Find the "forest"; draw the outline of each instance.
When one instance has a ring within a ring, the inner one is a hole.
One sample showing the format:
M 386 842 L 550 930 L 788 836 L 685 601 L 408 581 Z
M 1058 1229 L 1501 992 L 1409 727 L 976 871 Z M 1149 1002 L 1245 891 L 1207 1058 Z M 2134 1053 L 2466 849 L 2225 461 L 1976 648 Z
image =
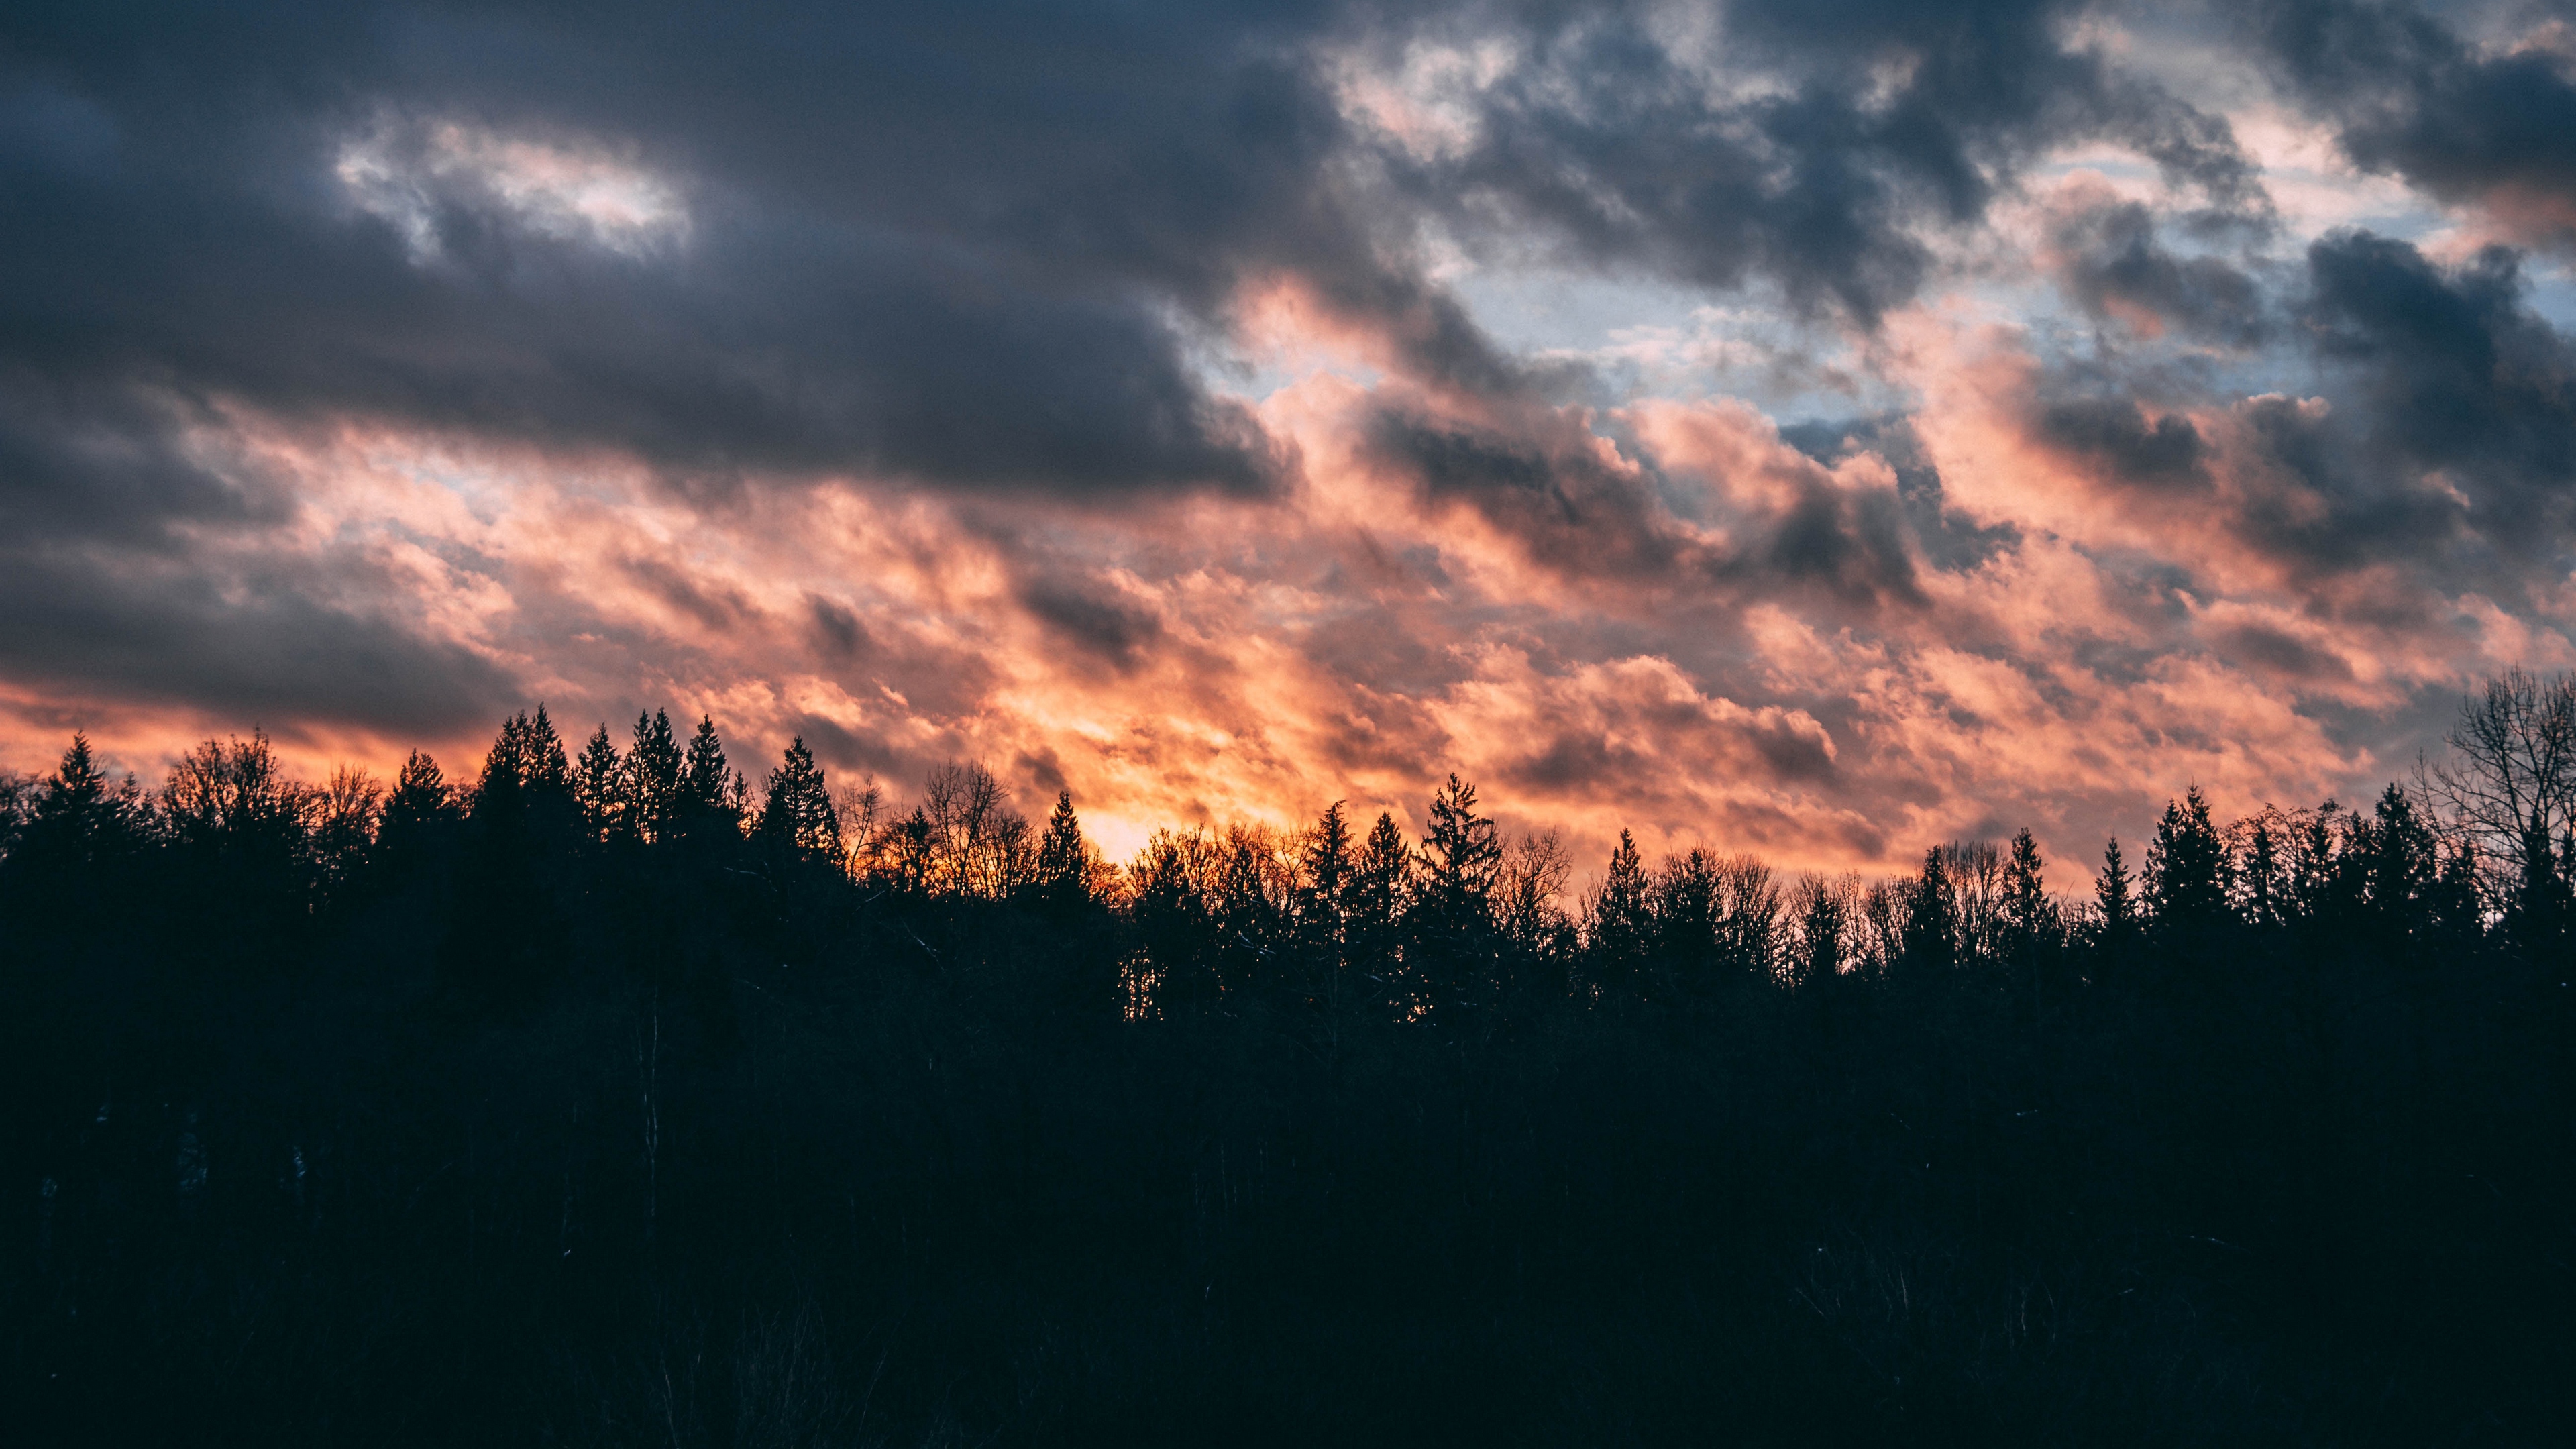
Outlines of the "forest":
M 26 1443 L 711 1445 L 2564 1443 L 2576 1425 L 2576 997 L 2576 683 L 2509 673 L 2468 696 L 2444 750 L 2373 798 L 2221 817 L 2187 787 L 2145 838 L 2081 862 L 2044 861 L 2034 838 L 1928 843 L 1905 877 L 1793 876 L 1720 849 L 1575 863 L 1552 836 L 1507 836 L 1457 775 L 1429 789 L 1421 838 L 1332 804 L 1305 828 L 1174 827 L 1123 863 L 1103 859 L 1065 796 L 1034 821 L 976 764 L 934 770 L 909 805 L 833 785 L 800 740 L 766 769 L 736 770 L 714 725 L 652 715 L 570 746 L 543 708 L 510 717 L 470 777 L 415 751 L 395 779 L 291 780 L 261 733 L 202 744 L 157 784 L 109 777 L 77 735 L 52 773 L 0 783 L 0 1401 Z

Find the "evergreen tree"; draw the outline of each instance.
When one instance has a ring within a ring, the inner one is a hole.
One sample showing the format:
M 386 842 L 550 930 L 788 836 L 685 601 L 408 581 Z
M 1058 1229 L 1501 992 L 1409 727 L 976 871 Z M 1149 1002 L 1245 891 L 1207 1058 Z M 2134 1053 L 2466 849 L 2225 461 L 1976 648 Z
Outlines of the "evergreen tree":
M 1322 924 L 1329 939 L 1338 939 L 1342 905 L 1354 867 L 1353 854 L 1354 843 L 1344 810 L 1344 802 L 1338 800 L 1329 805 L 1309 831 L 1299 859 L 1304 893 L 1301 914 L 1311 914 Z
M 130 778 L 122 788 L 112 785 L 97 763 L 85 733 L 76 731 L 54 774 L 38 783 L 19 847 L 12 858 L 25 867 L 52 874 L 125 861 L 139 848 L 151 823 L 149 806 Z
M 1044 905 L 1059 912 L 1075 911 L 1093 904 L 1091 848 L 1084 837 L 1068 791 L 1061 790 L 1039 843 L 1035 867 L 1035 883 Z
M 444 782 L 442 771 L 432 757 L 416 749 L 409 752 L 385 806 L 383 830 L 387 838 L 423 833 L 452 822 L 458 812 L 452 794 Z
M 598 726 L 570 770 L 568 789 L 581 820 L 584 837 L 597 844 L 631 833 L 623 760 L 604 724 Z
M 2417 813 L 2402 788 L 2391 782 L 2386 788 L 2362 837 L 2365 854 L 2365 897 L 2373 915 L 2400 933 L 2418 930 L 2429 922 L 2433 894 L 2439 884 L 2442 868 L 2438 837 Z
M 671 839 L 680 797 L 681 758 L 666 712 L 657 709 L 649 717 L 639 713 L 625 769 L 625 801 L 632 831 L 647 843 L 660 843 Z
M 1937 847 L 1927 851 L 1924 864 L 1911 887 L 1902 940 L 1904 957 L 1910 969 L 1929 975 L 1945 974 L 1958 964 L 1959 915 L 1944 852 Z
M 2536 812 L 2525 829 L 2518 854 L 2517 871 L 2505 911 L 2504 926 L 2507 935 L 2529 958 L 2554 960 L 2564 941 L 2570 916 L 2576 914 L 2576 888 L 2571 888 L 2569 863 L 2549 837 L 2545 826 Z
M 533 796 L 562 794 L 568 786 L 568 763 L 563 743 L 541 701 L 533 718 L 523 725 L 521 786 Z
M 839 863 L 843 854 L 837 813 L 830 796 L 826 778 L 799 735 L 784 752 L 781 764 L 770 772 L 756 830 L 776 850 L 800 860 Z
M 730 768 L 711 717 L 703 717 L 687 747 L 678 778 L 677 801 L 683 829 L 701 829 L 720 838 L 738 829 L 743 812 L 744 788 Z
M 1414 898 L 1415 857 L 1389 812 L 1382 812 L 1361 846 L 1350 875 L 1346 896 L 1346 936 L 1351 967 L 1377 982 L 1385 997 L 1401 1015 L 1410 1015 L 1414 1007 L 1413 992 L 1404 980 L 1406 962 L 1399 927 Z
M 1850 891 L 1843 882 L 1811 876 L 1801 883 L 1793 900 L 1798 940 L 1793 984 L 1802 992 L 1836 990 L 1850 961 Z
M 2031 831 L 2024 827 L 2014 837 L 2006 870 L 2002 915 L 2009 939 L 2014 949 L 2025 952 L 2043 944 L 2052 944 L 2063 930 L 2057 904 L 2046 891 L 2042 858 Z
M 1411 923 L 1413 944 L 1418 949 L 1409 962 L 1409 975 L 1415 988 L 1430 1004 L 1488 998 L 1498 983 L 1490 895 L 1503 855 L 1495 822 L 1476 813 L 1476 790 L 1453 773 L 1429 803 L 1429 824 L 1421 851 L 1421 882 Z
M 2131 873 L 2126 866 L 2118 839 L 2114 836 L 2107 842 L 2103 867 L 2096 879 L 2095 896 L 2099 945 L 2106 955 L 2116 957 L 2137 933 L 2137 906 Z
M 2246 921 L 2259 927 L 2279 926 L 2287 917 L 2289 901 L 2282 839 L 2277 823 L 2278 813 L 2268 806 L 2253 820 L 2240 861 L 2235 870 L 2240 911 Z
M 1316 998 L 1337 1007 L 1345 998 L 1346 914 L 1354 862 L 1354 843 L 1342 801 L 1333 801 L 1305 833 L 1298 855 L 1294 912 L 1297 943 L 1305 963 L 1309 992 Z
M 1422 850 L 1422 901 L 1434 930 L 1455 932 L 1472 930 L 1486 923 L 1487 899 L 1501 859 L 1501 848 L 1495 822 L 1476 814 L 1476 789 L 1452 774 L 1430 802 L 1429 826 Z
M 1726 909 L 1724 880 L 1718 860 L 1704 849 L 1668 858 L 1648 883 L 1648 911 L 1651 923 L 1649 995 L 1677 995 L 1683 991 L 1704 992 L 1711 983 Z
M 477 820 L 492 821 L 524 811 L 527 786 L 535 769 L 531 722 L 524 710 L 505 719 L 487 755 L 474 791 L 472 813 Z
M 2229 860 L 2224 842 L 2211 819 L 2208 804 L 2196 787 L 2189 788 L 2182 802 L 2169 802 L 2147 854 L 2145 878 L 2147 904 L 2159 929 L 2205 929 L 2222 920 L 2227 913 Z
M 2050 994 L 2050 965 L 2057 957 L 2064 940 L 2064 925 L 2057 903 L 2047 892 L 2041 855 L 2032 832 L 2025 827 L 2015 835 L 2006 867 L 2001 910 L 2007 965 L 2021 997 L 2026 1020 L 2035 1020 L 2042 1007 L 2043 994 Z
M 1629 831 L 1623 829 L 1588 914 L 1586 940 L 1594 982 L 1603 990 L 1632 994 L 1639 992 L 1654 930 L 1648 883 L 1639 852 Z

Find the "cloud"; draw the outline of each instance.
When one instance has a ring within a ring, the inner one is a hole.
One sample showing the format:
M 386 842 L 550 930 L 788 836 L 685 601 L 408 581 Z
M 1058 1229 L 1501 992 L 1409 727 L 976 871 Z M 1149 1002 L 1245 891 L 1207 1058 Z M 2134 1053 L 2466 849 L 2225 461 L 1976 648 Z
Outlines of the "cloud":
M 2442 17 L 2411 4 L 2358 3 L 2354 0 L 2277 0 L 2253 11 L 2253 20 L 2275 64 L 2301 99 L 2336 124 L 2343 151 L 2366 170 L 2395 174 L 2444 201 L 2476 205 L 2525 242 L 2566 248 L 2576 244 L 2576 51 L 2561 19 L 2477 43 Z
M 2180 254 L 2165 244 L 2151 208 L 2097 187 L 2069 187 L 2051 216 L 2050 261 L 2059 285 L 2089 316 L 2117 320 L 2150 340 L 2172 327 L 2193 338 L 2239 348 L 2258 346 L 2269 336 L 2268 299 L 2252 275 L 2220 256 Z
M 2399 6 L 2268 5 L 2243 22 L 2120 4 L 1292 4 L 769 9 L 756 24 L 709 7 L 250 6 L 214 18 L 97 7 L 0 26 L 0 599 L 0 752 L 24 768 L 88 721 L 141 763 L 206 730 L 261 722 L 312 766 L 417 742 L 469 758 L 500 712 L 544 699 L 569 727 L 658 707 L 714 716 L 747 767 L 801 734 L 835 772 L 904 780 L 962 755 L 988 760 L 1034 809 L 1063 788 L 1117 848 L 1172 820 L 1301 820 L 1335 797 L 1412 822 L 1428 781 L 1459 768 L 1515 823 L 1561 825 L 1587 854 L 1617 836 L 1762 849 L 1791 865 L 1903 864 L 1927 841 L 2024 822 L 2084 855 L 2195 780 L 2234 806 L 2361 788 L 2413 749 L 2463 679 L 2506 662 L 2576 660 L 2566 544 L 2572 362 L 2548 272 L 2490 237 L 2546 244 L 2562 181 L 2547 119 L 2568 73 L 2551 31 L 2467 33 Z M 2292 237 L 2240 132 L 2312 161 L 2295 212 L 2376 226 Z
M 1513 247 L 1535 233 L 1585 266 L 1645 269 L 1710 288 L 1768 280 L 1803 307 L 1830 307 L 1866 326 L 1913 297 L 1937 273 L 1934 231 L 1973 227 L 2037 151 L 2076 138 L 2115 138 L 2223 211 L 2268 212 L 2225 119 L 2201 113 L 2144 77 L 2115 71 L 2096 50 L 2067 42 L 2078 7 L 2055 3 L 1802 5 L 1746 0 L 1702 32 L 1653 7 L 1536 8 L 1468 46 L 1450 15 L 1372 37 L 1343 67 L 1346 106 L 1389 140 L 1390 168 L 1410 192 L 1445 211 L 1470 247 L 1500 218 Z M 1426 65 L 1426 52 L 1472 58 Z

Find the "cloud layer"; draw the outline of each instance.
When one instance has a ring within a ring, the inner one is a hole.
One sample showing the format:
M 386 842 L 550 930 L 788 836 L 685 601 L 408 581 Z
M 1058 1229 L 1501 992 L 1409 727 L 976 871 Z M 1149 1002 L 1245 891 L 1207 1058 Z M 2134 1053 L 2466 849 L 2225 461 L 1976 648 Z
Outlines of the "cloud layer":
M 1304 817 L 1336 797 L 1410 817 L 1439 773 L 1470 773 L 1514 823 L 1760 850 L 1790 864 L 1892 864 L 1934 840 L 2019 827 L 2085 856 L 2193 781 L 2230 806 L 2359 791 L 2403 770 L 2477 674 L 2571 663 L 2576 364 L 2567 276 L 2576 210 L 2575 31 L 2547 6 L 1736 3 L 1707 5 L 949 7 L 927 17 L 853 7 L 58 6 L 0 20 L 0 764 L 36 768 L 77 723 L 148 773 L 203 731 L 261 723 L 307 761 L 473 751 L 498 712 L 537 700 L 582 723 L 660 705 L 713 714 L 748 759 L 802 734 L 832 769 L 905 783 L 942 758 L 980 756 L 1029 799 L 1067 787 L 1113 845 L 1167 820 Z

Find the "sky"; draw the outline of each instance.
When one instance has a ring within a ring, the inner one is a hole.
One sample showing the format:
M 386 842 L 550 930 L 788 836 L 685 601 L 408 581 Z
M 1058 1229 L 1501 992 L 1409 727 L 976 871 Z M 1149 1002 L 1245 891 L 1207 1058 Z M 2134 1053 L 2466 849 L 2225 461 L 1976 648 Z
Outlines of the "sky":
M 1037 815 L 1064 789 L 1113 855 L 1167 822 L 1297 823 L 1336 798 L 1412 825 L 1452 770 L 1512 829 L 1558 829 L 1586 860 L 1626 826 L 1647 849 L 1753 850 L 1789 868 L 1897 868 L 1935 841 L 2034 831 L 2054 856 L 2092 858 L 2194 784 L 2223 812 L 2370 796 L 2438 744 L 2463 689 L 2499 669 L 2576 664 L 2576 4 L 2258 0 L 2220 5 L 1741 0 L 1720 4 L 260 4 L 161 6 L 86 0 L 0 16 L 0 769 L 47 769 L 74 728 L 149 783 L 196 739 L 263 728 L 298 769 L 393 768 L 416 745 L 469 773 L 503 714 L 543 703 L 573 742 L 654 708 L 713 720 L 754 777 L 799 735 L 840 784 L 879 779 L 901 800 L 936 763 L 980 759 Z

